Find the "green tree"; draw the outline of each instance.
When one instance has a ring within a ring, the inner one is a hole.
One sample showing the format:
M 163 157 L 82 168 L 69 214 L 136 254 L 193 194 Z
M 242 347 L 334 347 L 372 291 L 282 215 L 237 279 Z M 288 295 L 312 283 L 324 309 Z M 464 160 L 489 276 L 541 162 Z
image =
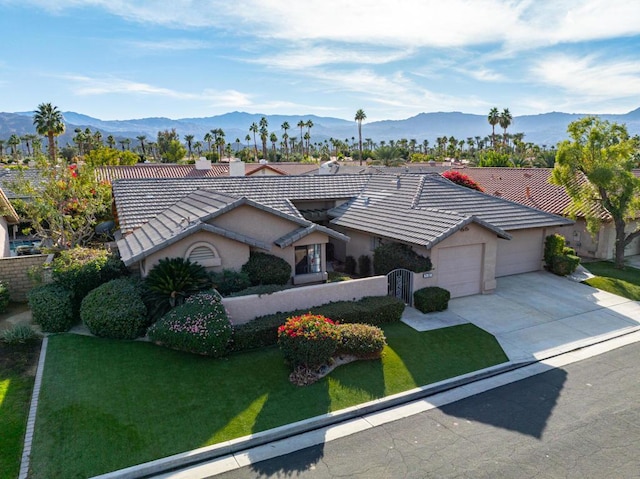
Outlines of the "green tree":
M 268 128 L 268 122 L 266 117 L 261 117 L 259 124 L 259 130 L 262 146 L 263 158 L 266 159 L 267 157 L 267 140 L 269 135 Z
M 595 235 L 601 227 L 603 209 L 610 215 L 614 223 L 616 235 L 615 246 L 615 267 L 622 269 L 624 265 L 624 248 L 640 235 L 640 227 L 636 226 L 630 232 L 625 231 L 630 222 L 636 219 L 640 210 L 640 179 L 635 177 L 631 170 L 634 166 L 634 156 L 640 146 L 637 138 L 630 138 L 625 125 L 603 121 L 596 117 L 588 116 L 569 124 L 568 131 L 571 140 L 566 140 L 559 145 L 551 180 L 554 184 L 563 186 L 572 201 L 570 213 L 584 215 L 590 232 Z
M 181 161 L 186 156 L 187 152 L 186 148 L 181 144 L 179 140 L 171 140 L 166 148 L 163 158 L 170 163 L 177 163 Z
M 41 103 L 34 112 L 33 119 L 33 123 L 38 134 L 46 136 L 48 140 L 50 162 L 55 165 L 56 155 L 55 137 L 65 132 L 65 125 L 63 115 L 58 109 L 50 103 Z
M 188 157 L 191 158 L 192 156 L 192 146 L 194 139 L 194 135 L 188 134 L 184 136 L 184 138 L 187 145 Z
M 143 157 L 147 156 L 146 155 L 146 146 L 145 148 L 146 135 L 140 135 L 135 138 L 139 141 Z
M 87 165 L 94 166 L 127 165 L 133 165 L 137 164 L 139 160 L 139 156 L 130 151 L 120 151 L 116 149 L 107 147 L 102 147 L 92 150 L 86 154 L 84 160 Z
M 256 134 L 259 130 L 259 129 L 258 125 L 254 122 L 250 125 L 249 131 L 253 133 L 254 147 L 254 160 L 257 161 L 258 153 L 257 147 Z
M 374 160 L 373 164 L 381 165 L 386 166 L 398 166 L 404 162 L 404 158 L 402 157 L 402 153 L 400 149 L 394 146 L 380 146 L 374 153 Z
M 357 122 L 358 126 L 359 148 L 359 164 L 362 165 L 363 161 L 363 156 L 362 152 L 363 148 L 362 141 L 362 121 L 366 119 L 366 115 L 363 109 L 358 109 L 355 115 L 355 121 Z
M 56 167 L 43 157 L 36 163 L 40 173 L 38 181 L 20 174 L 11 184 L 11 189 L 21 197 L 28 198 L 28 200 L 14 200 L 14 204 L 23 217 L 29 218 L 31 227 L 37 235 L 57 248 L 64 249 L 86 244 L 95 236 L 95 227 L 98 221 L 108 218 L 111 205 L 111 188 L 108 182 L 99 182 L 92 167 L 88 165 L 78 166 Z
M 488 121 L 489 123 L 492 127 L 492 133 L 491 138 L 492 146 L 495 150 L 495 127 L 500 121 L 500 114 L 497 108 L 493 107 L 490 111 L 488 115 Z

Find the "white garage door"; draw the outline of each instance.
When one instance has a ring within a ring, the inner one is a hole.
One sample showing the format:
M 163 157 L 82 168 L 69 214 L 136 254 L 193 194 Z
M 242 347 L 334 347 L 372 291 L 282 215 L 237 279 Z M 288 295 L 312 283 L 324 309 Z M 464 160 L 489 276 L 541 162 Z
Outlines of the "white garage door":
M 439 286 L 450 291 L 452 297 L 459 297 L 481 293 L 483 247 L 482 243 L 470 245 L 442 248 L 438 250 L 437 275 L 437 282 Z
M 511 275 L 540 270 L 543 254 L 543 230 L 539 228 L 535 229 L 508 231 L 512 236 L 511 240 L 498 239 L 496 270 L 496 277 Z

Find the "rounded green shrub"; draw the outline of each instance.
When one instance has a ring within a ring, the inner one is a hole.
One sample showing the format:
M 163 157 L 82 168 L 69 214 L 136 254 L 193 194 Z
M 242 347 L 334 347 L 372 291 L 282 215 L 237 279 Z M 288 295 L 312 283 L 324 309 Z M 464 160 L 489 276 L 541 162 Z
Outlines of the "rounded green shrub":
M 386 243 L 374 249 L 373 266 L 375 274 L 379 275 L 383 275 L 387 274 L 395 269 L 401 268 L 416 272 L 423 272 L 431 270 L 432 264 L 429 257 L 424 257 L 416 253 L 410 246 L 399 243 Z
M 215 357 L 220 357 L 228 353 L 228 347 L 232 334 L 232 328 L 219 294 L 214 291 L 205 291 L 189 297 L 183 304 L 171 310 L 149 328 L 147 334 L 153 342 L 166 347 L 186 352 Z
M 358 259 L 358 268 L 360 276 L 365 277 L 371 276 L 371 260 L 370 256 L 366 255 L 361 255 Z
M 177 258 L 163 258 L 151 270 L 143 282 L 145 292 L 143 298 L 152 319 L 156 320 L 168 312 L 172 308 L 182 304 L 187 297 L 211 286 L 211 281 L 208 274 L 203 266 L 197 263 L 192 263 L 189 259 Z
M 38 336 L 36 332 L 32 329 L 30 325 L 26 324 L 17 324 L 11 328 L 3 331 L 0 337 L 5 343 L 10 344 L 21 344 L 25 343 L 34 339 Z
M 29 291 L 27 295 L 28 301 L 32 314 L 33 321 L 37 324 L 39 324 L 44 332 L 64 332 L 69 330 L 74 323 L 74 319 L 72 297 L 71 291 L 59 284 L 52 283 L 38 286 Z
M 414 304 L 415 308 L 424 313 L 443 311 L 448 308 L 448 302 L 451 296 L 448 290 L 438 287 L 426 287 L 414 292 Z
M 10 297 L 9 290 L 7 284 L 2 281 L 0 281 L 0 313 L 4 313 L 6 311 L 10 301 Z
M 580 258 L 577 256 L 569 254 L 564 254 L 562 255 L 556 255 L 552 257 L 551 264 L 551 271 L 555 274 L 561 276 L 565 276 L 570 274 L 574 272 L 578 266 L 580 262 Z
M 366 324 L 356 323 L 350 323 L 337 325 L 340 336 L 340 342 L 338 348 L 338 353 L 350 355 L 354 356 L 360 359 L 370 359 L 379 358 L 386 344 L 386 339 L 382 330 L 378 327 Z
M 340 335 L 338 329 L 333 321 L 323 316 L 309 313 L 288 318 L 284 325 L 278 327 L 278 344 L 284 355 L 286 362 L 293 368 L 300 366 L 315 369 L 327 363 L 337 351 L 340 341 Z
M 349 255 L 345 257 L 344 267 L 345 271 L 347 274 L 354 275 L 356 272 L 356 268 L 357 264 L 355 259 L 353 256 Z
M 249 261 L 242 266 L 242 271 L 248 275 L 252 285 L 267 284 L 278 284 L 283 285 L 289 282 L 291 275 L 291 266 L 284 259 L 270 254 L 258 252 L 252 252 Z
M 78 247 L 61 251 L 52 263 L 52 275 L 54 282 L 62 285 L 71 291 L 75 302 L 79 306 L 83 298 L 93 289 L 106 282 L 130 274 L 121 260 L 105 249 Z
M 251 286 L 251 282 L 247 273 L 240 271 L 240 272 L 228 269 L 224 269 L 223 271 L 210 274 L 213 287 L 222 295 L 227 296 L 231 294 L 245 289 Z
M 115 339 L 134 339 L 143 334 L 147 324 L 147 309 L 134 282 L 126 278 L 121 278 L 107 282 L 92 290 L 83 300 L 80 309 L 80 317 L 91 333 L 97 336 Z

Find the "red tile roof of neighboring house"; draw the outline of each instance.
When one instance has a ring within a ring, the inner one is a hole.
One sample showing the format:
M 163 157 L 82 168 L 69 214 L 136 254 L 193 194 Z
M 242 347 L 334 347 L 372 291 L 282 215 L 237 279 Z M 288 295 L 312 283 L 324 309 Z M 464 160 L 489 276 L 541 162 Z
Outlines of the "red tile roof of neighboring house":
M 145 164 L 110 166 L 101 166 L 96 169 L 99 180 L 106 180 L 111 182 L 118 179 L 166 178 L 207 178 L 225 176 L 229 176 L 229 163 L 212 163 L 211 168 L 198 170 L 193 164 L 186 165 L 168 164 Z M 317 170 L 318 166 L 314 164 L 288 163 L 268 164 L 250 163 L 245 165 L 245 175 L 250 176 L 265 170 L 269 170 L 277 175 L 303 175 L 311 173 Z

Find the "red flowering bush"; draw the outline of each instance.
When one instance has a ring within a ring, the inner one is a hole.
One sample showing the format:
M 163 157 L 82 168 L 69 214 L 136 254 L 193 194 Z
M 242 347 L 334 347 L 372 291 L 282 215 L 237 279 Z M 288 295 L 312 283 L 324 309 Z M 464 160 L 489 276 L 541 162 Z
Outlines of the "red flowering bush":
M 286 361 L 291 367 L 304 366 L 308 368 L 317 368 L 330 361 L 337 349 L 340 342 L 340 332 L 333 321 L 323 316 L 309 313 L 287 319 L 286 323 L 278 328 L 278 344 L 284 355 Z
M 485 190 L 476 182 L 467 175 L 455 170 L 449 170 L 442 173 L 443 177 L 459 185 L 482 192 Z

